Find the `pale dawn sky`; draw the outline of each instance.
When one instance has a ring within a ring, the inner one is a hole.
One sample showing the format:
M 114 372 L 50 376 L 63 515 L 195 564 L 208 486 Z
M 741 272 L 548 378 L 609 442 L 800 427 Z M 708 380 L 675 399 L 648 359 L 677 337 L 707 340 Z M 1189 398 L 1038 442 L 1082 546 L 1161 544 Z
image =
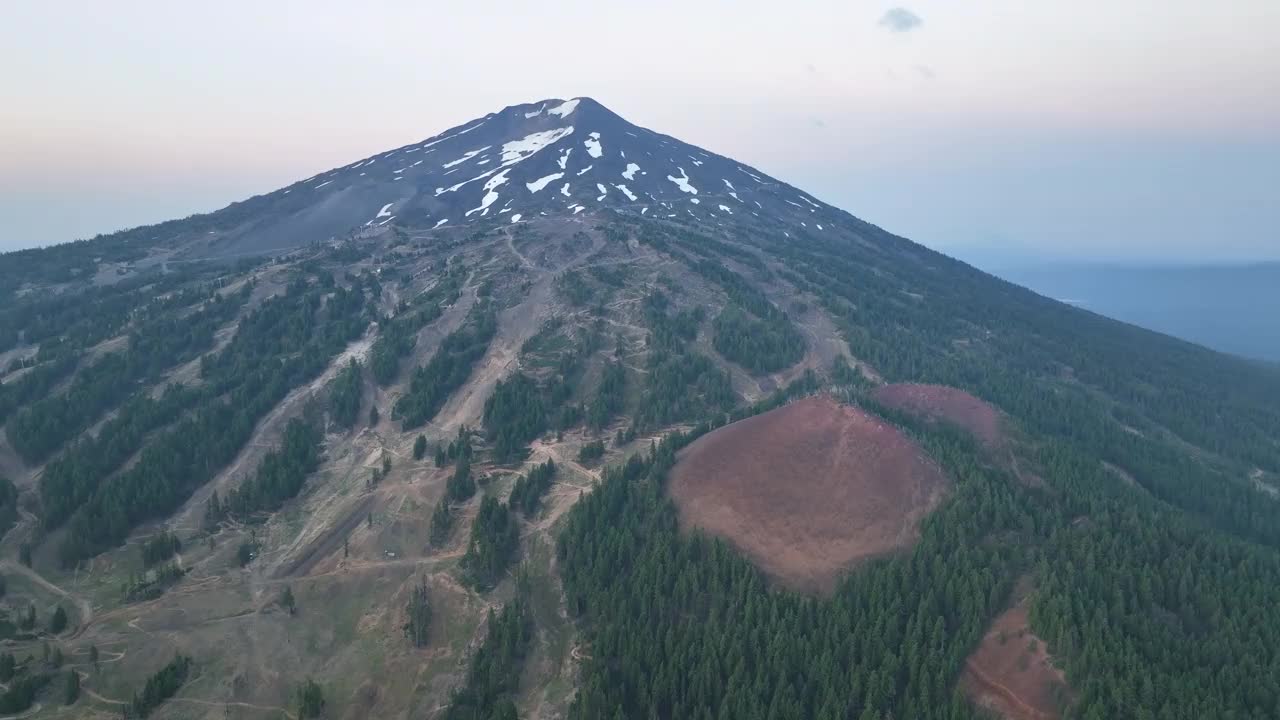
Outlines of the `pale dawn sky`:
M 986 251 L 1026 257 L 1176 262 L 1280 259 L 1280 4 L 1277 0 L 1065 2 L 923 0 L 914 2 L 697 0 L 633 3 L 569 0 L 464 2 L 5 2 L 0 13 L 0 250 L 54 243 L 205 211 L 427 136 L 508 105 L 550 97 L 592 96 L 629 120 L 745 162 L 896 233 L 963 257 Z

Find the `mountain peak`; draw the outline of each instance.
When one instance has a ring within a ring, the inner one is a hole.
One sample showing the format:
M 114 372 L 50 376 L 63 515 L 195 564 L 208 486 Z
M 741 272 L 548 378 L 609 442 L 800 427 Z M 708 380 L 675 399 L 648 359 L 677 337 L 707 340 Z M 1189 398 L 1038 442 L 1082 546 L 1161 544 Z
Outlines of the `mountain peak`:
M 518 112 L 528 119 L 545 115 L 551 117 L 567 118 L 581 107 L 584 110 L 590 111 L 599 110 L 608 110 L 594 99 L 587 97 L 577 97 L 569 99 L 551 98 L 525 104 L 507 107 L 503 112 Z
M 786 232 L 825 232 L 825 227 L 849 220 L 848 216 L 746 165 L 629 122 L 590 97 L 553 98 L 509 106 L 426 139 L 336 168 L 244 203 L 256 210 L 253 223 L 222 226 L 208 242 L 217 244 L 219 253 L 263 251 L 378 232 L 390 226 L 430 231 L 496 222 L 519 222 L 542 216 L 588 216 L 604 210 L 695 225 L 764 224 Z

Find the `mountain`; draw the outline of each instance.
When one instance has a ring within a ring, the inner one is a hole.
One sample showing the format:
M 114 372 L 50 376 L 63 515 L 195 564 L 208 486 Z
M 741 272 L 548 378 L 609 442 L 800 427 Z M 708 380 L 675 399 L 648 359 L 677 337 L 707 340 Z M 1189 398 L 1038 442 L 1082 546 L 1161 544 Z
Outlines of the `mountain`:
M 213 213 L 197 226 L 167 228 L 155 239 L 202 254 L 239 254 L 289 248 L 317 240 L 342 239 L 368 228 L 391 224 L 431 228 L 471 226 L 500 218 L 506 221 L 608 208 L 633 215 L 718 221 L 737 215 L 738 220 L 777 228 L 786 223 L 815 228 L 844 214 L 748 166 L 627 122 L 589 97 L 512 106 L 419 142 L 366 158 Z
M 525 103 L 211 213 L 54 247 L 0 255 L 0 514 L 3 589 L 0 710 L 42 717 L 75 710 L 166 717 L 256 715 L 469 718 L 948 718 L 1276 717 L 1280 694 L 1280 370 L 1105 318 L 1006 282 L 871 225 L 745 165 L 629 123 L 590 99 Z

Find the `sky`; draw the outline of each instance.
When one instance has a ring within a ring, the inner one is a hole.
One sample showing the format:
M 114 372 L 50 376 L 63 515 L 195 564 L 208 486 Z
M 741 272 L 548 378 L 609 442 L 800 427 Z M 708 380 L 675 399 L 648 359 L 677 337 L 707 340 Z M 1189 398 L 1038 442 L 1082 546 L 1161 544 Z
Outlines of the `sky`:
M 51 244 L 217 208 L 384 150 L 420 140 L 505 106 L 552 97 L 592 96 L 630 121 L 745 162 L 886 229 L 963 258 L 1181 263 L 1280 260 L 1280 3 L 1275 0 L 1162 0 L 1046 2 L 1019 0 L 904 0 L 904 4 L 850 0 L 651 0 L 639 4 L 595 0 L 454 2 L 110 2 L 66 0 L 57 3 L 5 2 L 0 12 L 0 250 Z

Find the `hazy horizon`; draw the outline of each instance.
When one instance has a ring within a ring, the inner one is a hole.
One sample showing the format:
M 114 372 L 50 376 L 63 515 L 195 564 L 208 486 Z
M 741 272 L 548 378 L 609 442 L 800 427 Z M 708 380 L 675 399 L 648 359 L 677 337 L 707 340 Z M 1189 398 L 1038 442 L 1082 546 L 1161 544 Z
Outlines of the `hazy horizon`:
M 0 63 L 19 69 L 0 115 L 0 250 L 51 244 L 212 210 L 380 151 L 425 138 L 501 107 L 548 97 L 592 96 L 629 120 L 750 164 L 887 230 L 959 257 L 990 255 L 1037 260 L 1210 263 L 1280 260 L 1280 202 L 1280 56 L 1269 50 L 1280 27 L 1280 5 L 1242 0 L 1210 9 L 1192 2 L 1079 3 L 1068 7 L 1031 7 L 1005 0 L 959 7 L 943 2 L 758 5 L 660 2 L 639 7 L 605 7 L 575 0 L 537 8 L 516 3 L 442 8 L 387 2 L 361 6 L 282 3 L 264 7 L 235 2 L 200 8 L 138 3 L 10 8 L 0 11 Z

